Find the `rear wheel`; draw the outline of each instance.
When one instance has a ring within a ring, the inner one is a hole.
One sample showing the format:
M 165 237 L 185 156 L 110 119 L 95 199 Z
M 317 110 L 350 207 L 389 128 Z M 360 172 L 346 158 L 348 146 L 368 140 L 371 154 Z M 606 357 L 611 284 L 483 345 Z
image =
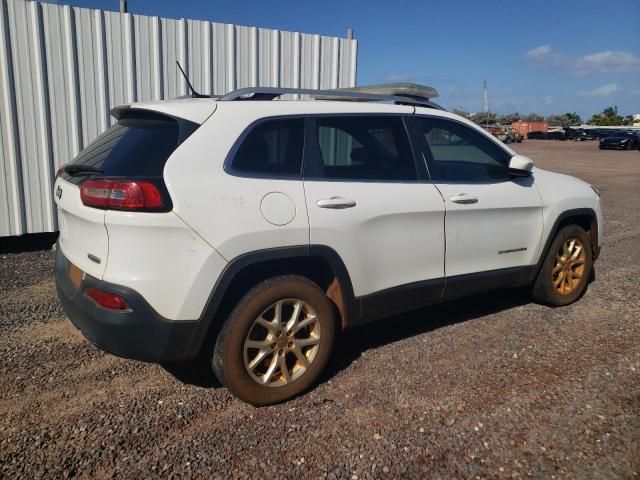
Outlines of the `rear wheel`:
M 217 339 L 212 360 L 213 369 L 217 377 L 231 392 L 242 400 L 257 406 L 280 402 L 295 396 L 311 387 L 325 367 L 330 355 L 334 340 L 334 325 L 335 319 L 333 306 L 324 293 L 317 285 L 304 277 L 294 276 L 280 276 L 261 282 L 244 296 L 225 323 Z
M 589 238 L 585 230 L 576 225 L 570 225 L 561 229 L 557 234 L 549 250 L 539 273 L 534 283 L 532 295 L 536 302 L 554 306 L 562 306 L 571 304 L 579 298 L 585 291 L 593 265 L 592 250 Z

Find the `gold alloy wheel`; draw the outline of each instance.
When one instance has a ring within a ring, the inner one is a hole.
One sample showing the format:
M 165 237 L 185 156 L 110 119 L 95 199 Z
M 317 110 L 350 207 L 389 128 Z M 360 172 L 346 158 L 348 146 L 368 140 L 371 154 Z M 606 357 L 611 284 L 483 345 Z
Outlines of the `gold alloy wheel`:
M 320 322 L 311 306 L 299 299 L 286 299 L 275 302 L 262 312 L 254 321 L 245 340 L 243 356 L 245 368 L 253 380 L 264 386 L 275 387 L 287 385 L 304 374 L 316 358 L 320 344 Z
M 562 245 L 556 255 L 556 261 L 551 274 L 553 287 L 560 295 L 570 295 L 580 284 L 585 271 L 586 255 L 583 243 L 577 237 L 569 237 Z

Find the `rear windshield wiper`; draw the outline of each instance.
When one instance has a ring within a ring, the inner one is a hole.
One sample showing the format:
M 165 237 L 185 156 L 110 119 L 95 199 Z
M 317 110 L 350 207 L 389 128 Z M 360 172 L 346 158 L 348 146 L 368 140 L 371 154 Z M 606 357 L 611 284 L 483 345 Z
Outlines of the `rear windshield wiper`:
M 103 170 L 99 168 L 93 166 L 80 164 L 68 164 L 63 168 L 64 172 L 72 176 L 77 175 L 89 174 L 98 173 L 103 173 Z

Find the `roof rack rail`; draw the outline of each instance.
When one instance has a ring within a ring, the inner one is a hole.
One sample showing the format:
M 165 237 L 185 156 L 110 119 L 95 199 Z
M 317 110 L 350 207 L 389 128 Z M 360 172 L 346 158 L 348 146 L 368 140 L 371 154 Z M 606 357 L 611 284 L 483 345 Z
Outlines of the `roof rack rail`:
M 309 95 L 318 100 L 367 101 L 385 101 L 403 105 L 418 106 L 444 110 L 441 106 L 428 99 L 439 95 L 435 89 L 414 84 L 390 84 L 388 85 L 378 85 L 340 89 L 330 89 L 326 90 L 298 88 L 262 87 L 250 87 L 234 90 L 219 98 L 219 101 L 237 101 L 248 100 L 269 101 L 284 95 Z

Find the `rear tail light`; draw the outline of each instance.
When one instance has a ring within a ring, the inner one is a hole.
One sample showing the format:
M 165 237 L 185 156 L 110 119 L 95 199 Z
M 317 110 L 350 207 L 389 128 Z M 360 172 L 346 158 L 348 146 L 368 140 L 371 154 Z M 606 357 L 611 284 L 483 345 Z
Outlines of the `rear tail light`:
M 129 308 L 125 300 L 121 296 L 104 292 L 92 287 L 90 287 L 85 290 L 85 295 L 93 300 L 97 304 L 102 307 L 106 309 L 115 310 L 126 310 Z
M 103 209 L 126 210 L 158 210 L 163 208 L 164 202 L 162 194 L 156 185 L 150 182 L 129 180 L 120 181 L 97 179 L 84 182 L 81 187 L 81 199 L 83 204 L 87 206 Z

